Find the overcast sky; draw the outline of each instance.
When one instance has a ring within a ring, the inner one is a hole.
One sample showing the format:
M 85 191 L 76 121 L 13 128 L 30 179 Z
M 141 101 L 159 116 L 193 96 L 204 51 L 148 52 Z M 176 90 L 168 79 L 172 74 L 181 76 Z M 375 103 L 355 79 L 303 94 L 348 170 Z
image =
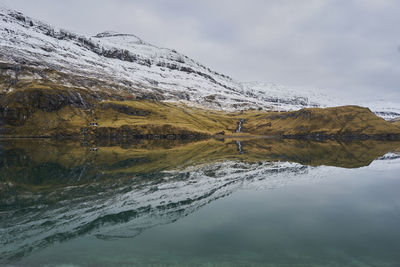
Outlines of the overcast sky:
M 68 0 L 64 1 L 44 0 L 0 0 L 4 4 L 25 13 L 29 16 L 44 20 L 53 25 L 86 35 L 92 35 L 107 30 L 136 34 L 146 41 L 156 45 L 175 49 L 195 59 L 219 72 L 227 74 L 238 80 L 245 81 L 267 81 L 292 86 L 319 88 L 323 92 L 347 98 L 356 97 L 363 100 L 386 99 L 400 102 L 400 0 L 277 0 L 273 1 L 259 0 L 228 1 L 206 0 L 189 1 L 185 0 L 86 0 Z

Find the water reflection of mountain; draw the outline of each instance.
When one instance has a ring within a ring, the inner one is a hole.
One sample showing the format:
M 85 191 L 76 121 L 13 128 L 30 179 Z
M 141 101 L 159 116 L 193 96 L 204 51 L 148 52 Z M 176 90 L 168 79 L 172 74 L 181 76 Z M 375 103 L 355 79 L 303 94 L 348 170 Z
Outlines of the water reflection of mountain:
M 0 158 L 0 234 L 1 238 L 0 257 L 6 261 L 20 258 L 39 248 L 44 248 L 54 242 L 61 242 L 90 233 L 102 239 L 124 238 L 136 236 L 146 229 L 158 225 L 173 222 L 193 212 L 210 202 L 230 194 L 236 190 L 248 186 L 266 188 L 276 188 L 301 179 L 313 179 L 323 176 L 325 169 L 310 166 L 327 165 L 345 167 L 358 167 L 368 165 L 375 159 L 395 150 L 399 143 L 372 142 L 346 143 L 331 142 L 315 143 L 287 140 L 289 141 L 265 140 L 222 141 L 212 140 L 190 143 L 181 143 L 174 141 L 144 141 L 119 146 L 112 144 L 85 146 L 72 142 L 59 142 L 47 140 L 9 140 L 1 143 Z

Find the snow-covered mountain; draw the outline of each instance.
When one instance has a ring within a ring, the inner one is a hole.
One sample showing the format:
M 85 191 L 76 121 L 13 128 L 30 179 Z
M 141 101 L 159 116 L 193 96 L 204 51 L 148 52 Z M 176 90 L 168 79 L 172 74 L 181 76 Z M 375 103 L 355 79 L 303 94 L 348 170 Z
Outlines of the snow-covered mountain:
M 251 102 L 258 103 L 257 99 L 246 99 L 243 95 L 241 84 L 226 76 L 215 72 L 195 61 L 173 50 L 157 47 L 149 44 L 134 35 L 105 32 L 92 37 L 85 37 L 61 29 L 57 29 L 43 22 L 27 17 L 22 14 L 2 7 L 0 11 L 0 61 L 19 65 L 32 67 L 37 70 L 17 79 L 56 79 L 57 77 L 43 76 L 43 69 L 53 69 L 66 75 L 61 82 L 68 85 L 84 87 L 90 90 L 101 90 L 105 87 L 117 93 L 129 93 L 139 98 L 151 98 L 161 100 L 186 100 L 218 108 L 221 103 L 233 105 L 239 103 Z M 93 80 L 98 82 L 87 83 L 86 80 Z M 18 71 L 12 75 L 18 76 Z
M 196 61 L 173 50 L 152 45 L 131 34 L 124 34 L 113 32 L 104 32 L 91 37 L 82 36 L 50 25 L 5 7 L 0 7 L 0 82 L 1 86 L 0 93 L 5 93 L 14 90 L 19 82 L 35 80 L 48 80 L 68 86 L 80 87 L 92 91 L 106 91 L 111 94 L 128 95 L 138 99 L 153 99 L 167 101 L 181 101 L 191 105 L 198 105 L 216 109 L 233 110 L 256 108 L 279 110 L 294 110 L 306 107 L 322 107 L 355 104 L 369 107 L 379 115 L 387 119 L 400 117 L 400 103 L 388 106 L 386 102 L 382 104 L 367 104 L 341 100 L 321 94 L 316 91 L 296 88 L 290 88 L 270 83 L 242 83 L 210 69 Z M 55 70 L 50 72 L 45 70 Z

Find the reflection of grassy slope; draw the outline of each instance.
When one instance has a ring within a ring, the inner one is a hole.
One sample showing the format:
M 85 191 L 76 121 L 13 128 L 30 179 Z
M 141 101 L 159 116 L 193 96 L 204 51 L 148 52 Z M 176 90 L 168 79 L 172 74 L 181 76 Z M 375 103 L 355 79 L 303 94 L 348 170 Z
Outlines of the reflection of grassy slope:
M 35 173 L 43 177 L 38 180 L 38 185 L 60 181 L 66 178 L 55 174 L 50 171 L 45 172 L 46 166 L 52 169 L 55 165 L 61 171 L 67 172 L 72 177 L 83 175 L 94 177 L 100 177 L 99 174 L 111 177 L 128 176 L 183 168 L 228 160 L 234 160 L 252 163 L 266 161 L 289 161 L 313 166 L 326 165 L 350 168 L 369 165 L 375 159 L 390 151 L 400 148 L 400 142 L 367 141 L 344 143 L 334 141 L 322 142 L 315 142 L 292 140 L 256 139 L 241 141 L 241 146 L 244 153 L 239 153 L 236 141 L 219 141 L 212 139 L 196 142 L 186 143 L 163 141 L 143 141 L 137 144 L 122 146 L 109 146 L 99 147 L 98 152 L 92 152 L 87 148 L 73 142 L 60 142 L 45 140 L 38 141 L 36 140 L 14 141 L 3 148 L 2 179 L 13 179 L 13 173 L 18 173 L 24 177 L 31 179 L 32 174 L 24 172 L 39 166 L 42 173 Z M 87 181 L 84 176 L 79 181 Z
M 322 165 L 349 168 L 355 168 L 369 165 L 375 159 L 389 152 L 400 148 L 400 142 L 390 142 L 369 140 L 356 142 L 344 142 L 332 141 L 320 142 L 293 140 L 276 141 L 267 139 L 263 142 L 251 141 L 243 143 L 243 147 L 251 153 L 261 153 L 267 156 L 264 158 L 269 161 L 286 161 L 295 162 L 306 165 L 314 166 L 318 166 Z
M 400 147 L 400 142 L 367 141 L 343 143 L 334 141 L 324 142 L 307 142 L 292 140 L 283 140 L 259 139 L 247 140 L 241 142 L 244 153 L 239 153 L 236 141 L 228 141 L 224 142 L 211 139 L 187 144 L 183 144 L 167 149 L 157 147 L 145 148 L 122 148 L 119 146 L 101 147 L 96 155 L 96 162 L 102 166 L 118 166 L 114 162 L 128 161 L 133 158 L 140 159 L 147 159 L 144 161 L 133 161 L 133 166 L 125 165 L 118 169 L 112 168 L 111 172 L 121 172 L 142 173 L 166 170 L 171 170 L 215 162 L 219 162 L 227 160 L 237 160 L 251 163 L 263 161 L 291 161 L 313 166 L 326 165 L 351 168 L 369 165 L 372 161 L 388 152 L 396 149 Z
M 44 190 L 60 186 L 90 183 L 97 184 L 108 180 L 117 182 L 122 179 L 130 179 L 138 175 L 144 175 L 165 170 L 172 170 L 200 164 L 224 160 L 224 157 L 235 154 L 236 146 L 209 139 L 211 140 L 183 144 L 179 142 L 163 141 L 171 143 L 167 148 L 160 142 L 144 141 L 137 145 L 128 146 L 124 148 L 117 146 L 111 146 L 99 147 L 98 152 L 91 152 L 89 148 L 80 146 L 79 143 L 69 142 L 59 142 L 48 140 L 16 140 L 6 146 L 0 163 L 0 181 L 12 184 L 27 185 L 30 189 Z
M 282 161 L 294 162 L 306 165 L 317 166 L 322 165 L 354 168 L 368 165 L 375 159 L 391 151 L 400 151 L 400 142 L 367 141 L 346 143 L 341 143 L 336 141 L 316 142 L 293 140 L 256 139 L 240 141 L 243 153 L 239 153 L 236 141 L 219 141 L 211 139 L 190 143 L 182 143 L 175 141 L 142 141 L 137 144 L 118 146 L 101 146 L 97 152 L 92 152 L 86 147 L 82 147 L 79 143 L 44 140 L 15 140 L 2 145 L 2 149 L 0 156 L 0 202 L 7 202 L 7 196 L 18 194 L 20 202 L 25 200 L 29 202 L 31 197 L 30 191 L 41 193 L 49 193 L 58 188 L 62 188 L 66 197 L 76 186 L 91 186 L 87 190 L 98 190 L 102 187 L 117 184 L 157 183 L 163 176 L 160 171 L 182 170 L 186 168 L 231 160 L 252 163 Z M 58 198 L 64 198 L 61 194 Z
M 66 168 L 71 168 L 81 165 L 89 161 L 94 162 L 99 168 L 107 172 L 146 173 L 187 167 L 188 166 L 219 161 L 227 159 L 252 159 L 258 155 L 248 154 L 240 155 L 237 150 L 236 143 L 219 141 L 212 139 L 202 141 L 186 143 L 174 141 L 155 141 L 145 140 L 133 145 L 124 147 L 118 146 L 108 146 L 98 147 L 98 151 L 92 153 L 87 147 L 83 147 L 74 142 L 65 142 L 61 143 L 56 141 L 42 140 L 38 143 L 34 140 L 20 140 L 14 141 L 14 146 L 20 150 L 25 152 L 28 157 L 37 164 L 43 164 L 47 162 L 56 162 Z M 171 144 L 165 148 L 163 142 Z M 126 164 L 118 164 L 118 162 L 126 162 Z M 120 165 L 120 169 L 115 167 Z

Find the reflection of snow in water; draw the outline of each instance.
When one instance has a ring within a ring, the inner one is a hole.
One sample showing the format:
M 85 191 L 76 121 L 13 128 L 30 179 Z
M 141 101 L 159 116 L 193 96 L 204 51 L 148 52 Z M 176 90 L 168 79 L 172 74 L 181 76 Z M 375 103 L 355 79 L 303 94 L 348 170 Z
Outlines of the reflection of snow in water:
M 94 234 L 100 238 L 132 237 L 149 227 L 172 222 L 198 209 L 209 202 L 228 195 L 245 186 L 256 183 L 255 187 L 274 188 L 280 187 L 297 179 L 310 179 L 308 175 L 310 168 L 295 163 L 270 163 L 248 164 L 230 161 L 174 172 L 167 172 L 158 174 L 156 179 L 145 179 L 139 184 L 136 177 L 130 183 L 120 184 L 93 184 L 59 189 L 48 195 L 32 195 L 32 198 L 43 199 L 37 203 L 41 203 L 28 207 L 24 213 L 19 213 L 17 209 L 7 211 L 7 216 L 2 216 L 0 234 L 2 236 L 0 254 L 5 257 L 11 257 L 21 253 L 27 253 L 33 248 L 44 247 L 53 242 L 66 240 L 89 233 Z M 51 198 L 56 194 L 61 194 L 74 196 L 51 205 Z
M 1 258 L 22 257 L 37 248 L 43 248 L 54 242 L 61 242 L 81 235 L 92 234 L 102 239 L 134 237 L 150 227 L 173 222 L 195 211 L 210 202 L 242 189 L 261 190 L 276 189 L 293 183 L 314 181 L 325 177 L 329 174 L 348 170 L 334 167 L 308 167 L 296 163 L 280 162 L 262 162 L 254 164 L 232 161 L 227 161 L 194 167 L 190 167 L 184 170 L 159 173 L 145 179 L 136 177 L 125 183 L 93 183 L 86 185 L 58 189 L 48 195 L 36 195 L 32 194 L 32 198 L 40 199 L 36 204 L 26 208 L 23 213 L 17 208 L 6 211 L 0 220 L 0 233 L 1 239 L 0 254 Z M 387 154 L 366 168 L 375 169 L 390 166 L 400 169 L 400 158 Z M 52 203 L 52 198 L 58 194 L 63 194 L 70 197 L 56 203 Z
M 398 152 L 390 152 L 392 153 L 388 153 L 374 161 L 368 167 L 372 168 L 375 170 L 379 170 L 396 169 L 400 169 L 400 153 Z

